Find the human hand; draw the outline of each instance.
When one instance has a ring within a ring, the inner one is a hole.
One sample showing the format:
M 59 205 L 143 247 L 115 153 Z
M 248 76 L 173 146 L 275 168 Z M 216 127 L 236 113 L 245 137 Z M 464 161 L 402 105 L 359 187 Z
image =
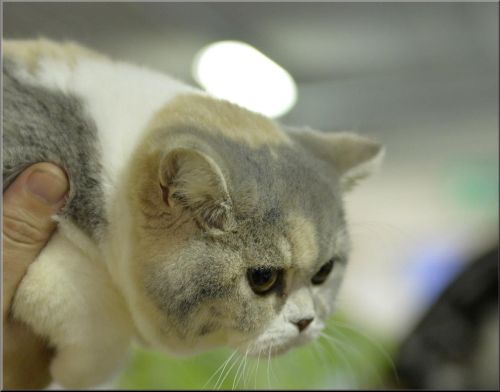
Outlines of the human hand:
M 3 253 L 3 388 L 8 389 L 24 388 L 29 389 L 46 387 L 50 382 L 49 367 L 53 352 L 42 339 L 34 334 L 28 326 L 11 318 L 9 313 L 15 291 L 30 264 L 34 261 L 49 239 L 56 226 L 51 217 L 63 206 L 69 186 L 65 173 L 57 166 L 47 163 L 38 163 L 24 170 L 3 194 L 3 233 L 2 237 Z

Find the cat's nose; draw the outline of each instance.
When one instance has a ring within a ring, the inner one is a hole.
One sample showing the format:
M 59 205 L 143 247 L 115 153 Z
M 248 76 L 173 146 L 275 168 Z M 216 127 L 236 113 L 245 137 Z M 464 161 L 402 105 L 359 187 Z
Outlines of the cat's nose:
M 297 327 L 299 331 L 300 332 L 301 332 L 308 327 L 307 326 L 313 321 L 313 318 L 309 318 L 305 319 L 302 319 L 294 323 Z

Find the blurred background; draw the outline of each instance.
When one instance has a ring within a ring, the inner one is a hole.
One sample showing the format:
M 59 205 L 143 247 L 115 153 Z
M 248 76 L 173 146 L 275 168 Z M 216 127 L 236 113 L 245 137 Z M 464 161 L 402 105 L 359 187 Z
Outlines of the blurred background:
M 272 83 L 281 80 L 285 92 L 272 100 L 284 103 L 271 114 L 284 124 L 313 127 L 324 131 L 351 130 L 382 141 L 388 149 L 382 171 L 345 197 L 354 250 L 338 303 L 338 312 L 329 324 L 329 337 L 269 362 L 266 357 L 243 364 L 236 356 L 220 367 L 233 351 L 222 349 L 187 359 L 172 359 L 158 353 L 135 349 L 126 371 L 107 387 L 133 389 L 268 388 L 371 388 L 415 386 L 409 374 L 419 374 L 430 355 L 441 357 L 438 374 L 422 387 L 498 387 L 498 250 L 489 256 L 493 266 L 488 271 L 491 307 L 472 320 L 464 309 L 449 305 L 433 322 L 420 323 L 437 301 L 452 281 L 489 250 L 498 249 L 498 198 L 499 78 L 498 3 L 80 3 L 3 3 L 3 38 L 31 38 L 40 36 L 77 41 L 121 60 L 138 63 L 172 75 L 191 84 L 200 83 L 209 90 L 214 86 L 201 68 L 208 45 L 227 40 L 248 44 L 262 54 L 253 69 L 234 62 L 250 53 L 221 55 L 217 68 L 237 72 L 230 77 L 254 86 L 257 103 L 281 87 Z M 465 325 L 469 327 L 460 340 L 470 342 L 460 355 L 446 354 L 439 337 L 415 352 L 401 349 L 413 335 L 439 330 L 445 337 Z M 472 299 L 470 291 L 485 286 L 484 275 L 475 274 L 466 291 L 458 289 L 458 293 Z M 475 366 L 489 373 L 476 383 L 463 369 Z M 273 78 L 251 73 L 260 68 L 278 72 Z M 491 348 L 486 354 L 473 351 L 481 345 Z M 467 361 L 478 357 L 473 366 Z

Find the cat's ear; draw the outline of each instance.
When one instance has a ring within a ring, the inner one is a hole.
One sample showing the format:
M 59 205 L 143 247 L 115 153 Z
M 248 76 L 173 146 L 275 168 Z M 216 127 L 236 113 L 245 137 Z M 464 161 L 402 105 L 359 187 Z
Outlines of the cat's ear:
M 340 183 L 343 190 L 347 191 L 351 189 L 356 185 L 358 181 L 376 172 L 382 161 L 386 150 L 380 143 L 353 133 L 346 132 L 328 133 L 307 129 L 298 130 L 294 129 L 290 131 L 292 138 L 299 142 L 304 148 L 319 158 L 333 165 L 340 178 Z
M 235 225 L 231 199 L 228 192 L 226 182 L 220 168 L 214 160 L 202 152 L 194 149 L 184 148 L 175 148 L 164 155 L 160 163 L 160 182 L 163 192 L 163 199 L 167 206 L 172 208 L 180 206 L 190 211 L 203 228 L 215 234 L 231 230 Z

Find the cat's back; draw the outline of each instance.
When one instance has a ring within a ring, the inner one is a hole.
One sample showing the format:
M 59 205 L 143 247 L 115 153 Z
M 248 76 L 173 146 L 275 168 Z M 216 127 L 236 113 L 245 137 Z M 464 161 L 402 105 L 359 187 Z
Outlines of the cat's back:
M 68 202 L 63 213 L 91 236 L 106 224 L 105 211 L 112 197 L 115 183 L 122 173 L 146 126 L 156 112 L 177 94 L 195 90 L 161 73 L 138 66 L 114 60 L 73 43 L 60 43 L 44 39 L 34 40 L 3 40 L 4 61 L 3 74 L 4 114 L 3 118 L 4 136 L 3 154 L 4 168 L 3 172 L 4 188 L 26 167 L 35 162 L 44 161 L 56 163 L 65 169 L 70 180 L 70 193 Z
M 19 63 L 6 56 L 3 67 L 3 188 L 8 187 L 21 171 L 31 164 L 42 161 L 55 163 L 65 169 L 70 180 L 70 196 L 63 213 L 89 234 L 104 223 L 104 215 L 102 209 L 102 190 L 99 184 L 99 178 L 101 170 L 100 149 L 97 142 L 97 130 L 94 123 L 85 112 L 81 101 L 69 94 L 28 83 L 18 75 Z

